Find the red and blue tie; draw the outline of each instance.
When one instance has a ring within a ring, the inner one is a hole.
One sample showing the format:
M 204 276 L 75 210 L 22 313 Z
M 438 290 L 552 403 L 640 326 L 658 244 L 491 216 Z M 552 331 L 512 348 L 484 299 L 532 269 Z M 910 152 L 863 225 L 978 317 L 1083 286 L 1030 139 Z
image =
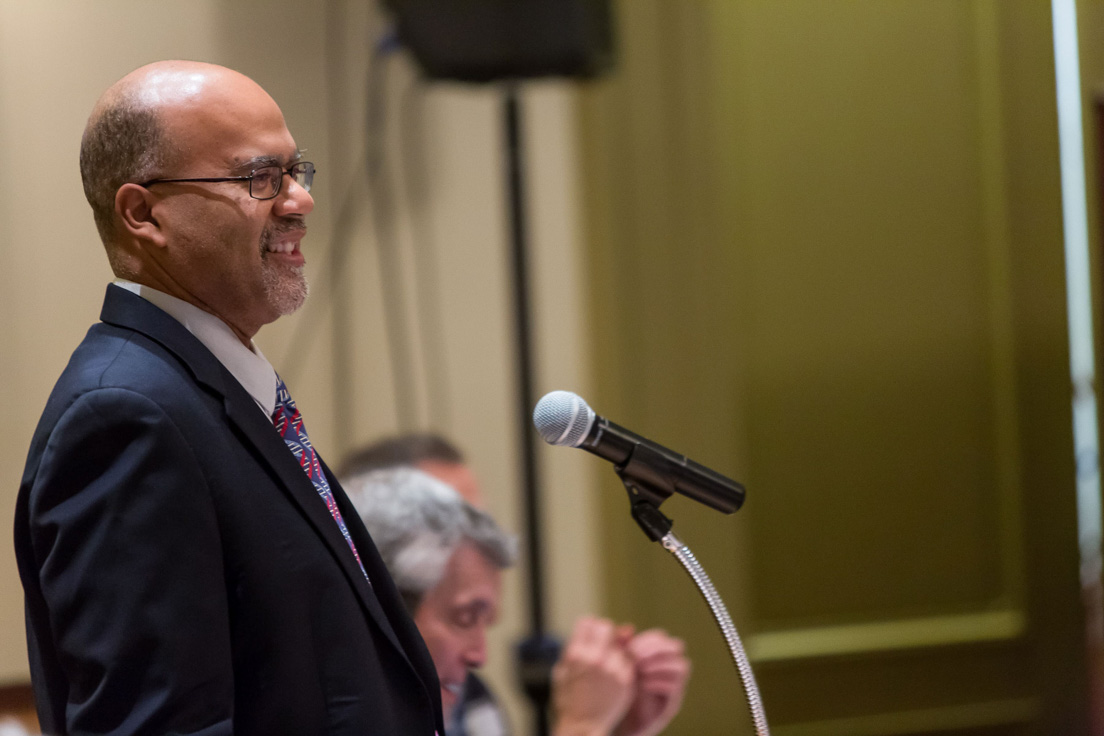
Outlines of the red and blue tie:
M 348 531 L 315 451 L 306 432 L 302 417 L 283 380 L 278 377 L 276 405 L 272 418 L 275 428 L 294 455 L 328 508 L 353 553 L 362 572 L 368 578 L 354 543 Z

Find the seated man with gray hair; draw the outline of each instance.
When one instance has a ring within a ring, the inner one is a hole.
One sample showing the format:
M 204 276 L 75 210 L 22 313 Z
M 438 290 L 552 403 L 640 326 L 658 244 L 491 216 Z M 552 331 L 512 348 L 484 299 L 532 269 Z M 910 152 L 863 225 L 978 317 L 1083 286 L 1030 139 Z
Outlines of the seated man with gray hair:
M 487 627 L 496 620 L 501 592 L 501 571 L 515 563 L 517 541 L 502 530 L 490 516 L 464 500 L 455 489 L 427 473 L 411 467 L 401 466 L 358 471 L 341 482 L 368 528 L 428 648 L 437 669 L 445 712 L 447 736 L 501 736 L 510 732 L 491 695 L 468 671 L 485 664 Z M 553 704 L 556 736 L 650 736 L 662 730 L 678 710 L 689 671 L 680 642 L 656 630 L 634 636 L 632 626 L 617 626 L 605 619 L 582 617 L 553 673 Z M 482 692 L 472 692 L 473 682 Z M 456 707 L 463 697 L 463 711 Z

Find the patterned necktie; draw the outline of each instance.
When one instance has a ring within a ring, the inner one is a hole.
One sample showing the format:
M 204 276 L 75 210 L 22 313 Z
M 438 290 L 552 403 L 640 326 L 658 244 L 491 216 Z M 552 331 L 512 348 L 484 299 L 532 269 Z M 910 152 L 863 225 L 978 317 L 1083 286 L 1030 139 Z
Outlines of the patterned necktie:
M 278 377 L 276 406 L 272 418 L 275 428 L 292 452 L 322 498 L 353 553 L 362 572 L 368 578 L 354 543 L 348 531 L 324 473 L 322 471 L 318 457 L 307 435 L 301 415 L 282 380 Z

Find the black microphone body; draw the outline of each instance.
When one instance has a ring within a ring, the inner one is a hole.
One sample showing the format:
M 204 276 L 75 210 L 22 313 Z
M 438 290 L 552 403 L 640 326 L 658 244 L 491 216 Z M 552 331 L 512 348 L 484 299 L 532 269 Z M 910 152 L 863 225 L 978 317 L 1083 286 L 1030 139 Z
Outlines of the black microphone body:
M 657 505 L 673 493 L 677 492 L 724 513 L 732 513 L 742 506 L 746 492 L 742 485 L 665 447 L 640 436 L 594 413 L 580 397 L 566 392 L 553 392 L 541 399 L 535 412 L 535 422 L 543 437 L 552 444 L 576 446 L 614 463 L 621 477 L 649 494 Z M 584 429 L 588 430 L 580 440 L 572 440 L 571 433 L 578 435 Z

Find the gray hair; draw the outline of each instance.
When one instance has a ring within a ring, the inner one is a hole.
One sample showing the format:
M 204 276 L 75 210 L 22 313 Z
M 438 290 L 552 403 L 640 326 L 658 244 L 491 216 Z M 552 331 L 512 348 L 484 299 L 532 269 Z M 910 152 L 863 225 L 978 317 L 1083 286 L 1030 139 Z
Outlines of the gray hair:
M 170 152 L 159 113 L 148 101 L 144 101 L 134 88 L 119 92 L 92 113 L 82 137 L 80 152 L 80 171 L 86 198 L 91 206 L 98 231 L 105 245 L 111 245 L 115 236 L 113 220 L 115 197 L 120 186 L 128 182 L 139 183 L 155 178 L 164 167 Z M 113 249 L 108 247 L 109 259 L 113 258 Z
M 453 553 L 463 542 L 470 542 L 493 564 L 502 569 L 514 564 L 516 557 L 516 539 L 502 530 L 491 516 L 468 503 L 453 488 L 422 471 L 408 467 L 394 467 L 366 472 L 342 480 L 342 484 L 372 537 L 410 612 L 416 609 L 424 595 L 438 584 Z

